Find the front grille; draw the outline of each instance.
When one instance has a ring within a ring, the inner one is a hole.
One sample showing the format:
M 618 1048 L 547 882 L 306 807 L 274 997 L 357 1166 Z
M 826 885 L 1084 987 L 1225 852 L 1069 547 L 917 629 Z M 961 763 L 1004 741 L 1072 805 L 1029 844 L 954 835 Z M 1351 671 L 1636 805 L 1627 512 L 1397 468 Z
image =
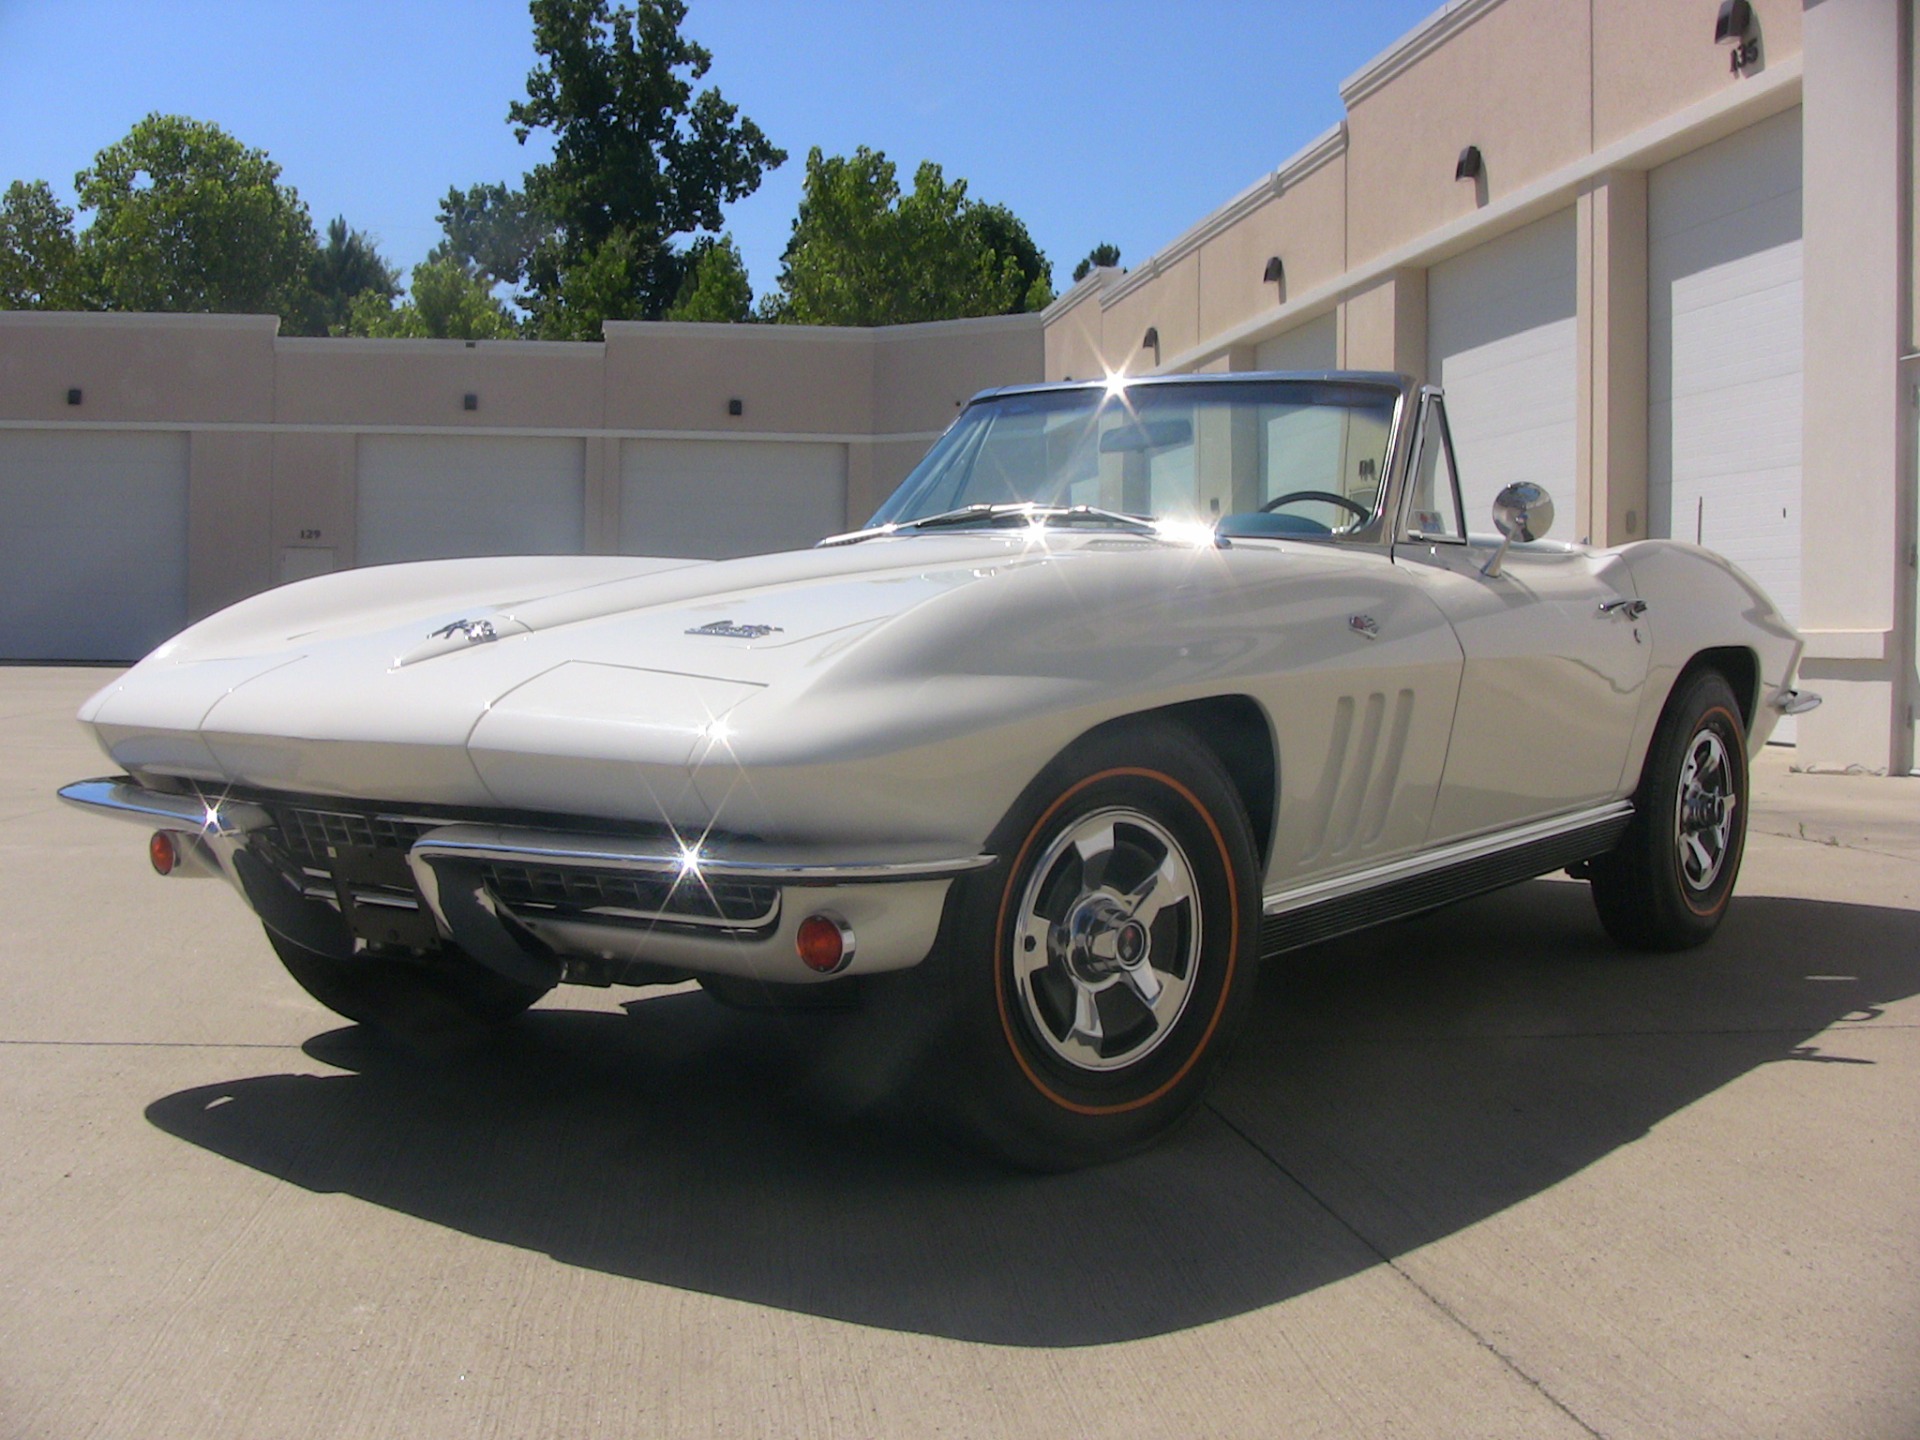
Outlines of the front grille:
M 689 875 L 497 862 L 479 866 L 479 878 L 503 905 L 527 918 L 592 920 L 600 923 L 688 925 L 733 930 L 760 930 L 775 923 L 781 896 L 777 886 Z M 420 900 L 405 862 L 413 846 L 426 832 L 470 817 L 435 817 L 332 808 L 303 799 L 301 804 L 263 799 L 275 822 L 270 837 L 285 866 L 307 896 L 350 910 L 358 908 L 390 914 L 395 910 L 420 911 Z
M 772 922 L 778 912 L 778 887 L 731 880 L 695 878 L 689 875 L 669 875 L 497 863 L 484 866 L 483 874 L 489 890 L 511 909 L 575 915 L 722 925 L 732 928 L 758 928 Z
M 288 855 L 300 863 L 328 869 L 330 856 L 339 849 L 394 851 L 404 854 L 431 825 L 427 822 L 371 813 L 323 810 L 318 808 L 283 806 L 275 810 L 281 842 Z

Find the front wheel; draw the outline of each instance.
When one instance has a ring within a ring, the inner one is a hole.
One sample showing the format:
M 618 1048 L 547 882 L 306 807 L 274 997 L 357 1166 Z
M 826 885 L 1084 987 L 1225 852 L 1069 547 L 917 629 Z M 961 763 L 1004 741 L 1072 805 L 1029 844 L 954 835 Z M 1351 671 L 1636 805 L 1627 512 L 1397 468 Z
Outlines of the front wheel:
M 1632 823 L 1616 850 L 1591 864 L 1591 889 L 1603 926 L 1617 942 L 1642 950 L 1673 951 L 1701 945 L 1715 932 L 1728 906 L 1743 854 L 1747 823 L 1748 775 L 1745 732 L 1737 701 L 1724 677 L 1705 670 L 1687 679 L 1673 694 L 1649 748 Z
M 1240 799 L 1215 757 L 1188 732 L 1170 723 L 1138 722 L 1088 737 L 1051 765 L 1013 808 L 992 842 L 1005 863 L 965 884 L 945 955 L 955 1063 L 946 1092 L 971 1136 L 1005 1159 L 1032 1169 L 1064 1169 L 1114 1158 L 1149 1144 L 1194 1106 L 1219 1064 L 1250 1000 L 1256 967 L 1259 900 L 1253 845 Z
M 451 946 L 438 953 L 385 955 L 363 952 L 344 960 L 305 948 L 267 928 L 267 936 L 291 977 L 314 999 L 337 1014 L 409 1042 L 438 1046 L 481 1039 L 530 1007 L 546 993 L 546 988 L 523 984 L 498 974 Z

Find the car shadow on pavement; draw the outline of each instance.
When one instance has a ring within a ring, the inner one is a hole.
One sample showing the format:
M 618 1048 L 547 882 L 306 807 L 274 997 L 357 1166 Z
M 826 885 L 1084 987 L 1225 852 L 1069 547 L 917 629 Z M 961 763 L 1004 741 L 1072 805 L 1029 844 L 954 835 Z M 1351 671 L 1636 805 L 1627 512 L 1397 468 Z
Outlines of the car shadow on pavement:
M 1267 970 L 1248 1034 L 1206 1106 L 1156 1150 L 1118 1164 L 1062 1177 L 1010 1174 L 909 1127 L 840 1117 L 813 1080 L 812 1018 L 741 1015 L 688 992 L 635 1000 L 623 1014 L 537 1009 L 499 1046 L 440 1065 L 403 1057 L 354 1026 L 315 1037 L 307 1053 L 344 1073 L 249 1075 L 164 1096 L 145 1112 L 162 1131 L 315 1192 L 336 1192 L 596 1271 L 873 1326 L 1009 1345 L 1068 1346 L 1162 1334 L 1284 1301 L 1446 1236 L 1556 1184 L 1646 1133 L 1654 1124 L 1763 1064 L 1828 1059 L 1829 1031 L 1920 990 L 1920 912 L 1798 900 L 1743 897 L 1713 946 L 1684 956 L 1631 956 L 1606 942 L 1580 884 L 1538 881 L 1430 916 L 1320 947 Z

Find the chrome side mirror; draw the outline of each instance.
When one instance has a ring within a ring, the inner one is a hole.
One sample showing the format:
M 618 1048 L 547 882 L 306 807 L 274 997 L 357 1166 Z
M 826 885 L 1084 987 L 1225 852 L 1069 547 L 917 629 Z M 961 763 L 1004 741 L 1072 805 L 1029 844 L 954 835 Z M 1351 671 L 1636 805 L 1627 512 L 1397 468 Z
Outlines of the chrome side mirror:
M 1492 507 L 1493 523 L 1503 538 L 1500 546 L 1480 572 L 1489 578 L 1498 578 L 1509 545 L 1516 540 L 1527 542 L 1542 538 L 1552 526 L 1555 510 L 1550 496 L 1544 488 L 1531 482 L 1521 481 L 1507 485 L 1495 497 Z

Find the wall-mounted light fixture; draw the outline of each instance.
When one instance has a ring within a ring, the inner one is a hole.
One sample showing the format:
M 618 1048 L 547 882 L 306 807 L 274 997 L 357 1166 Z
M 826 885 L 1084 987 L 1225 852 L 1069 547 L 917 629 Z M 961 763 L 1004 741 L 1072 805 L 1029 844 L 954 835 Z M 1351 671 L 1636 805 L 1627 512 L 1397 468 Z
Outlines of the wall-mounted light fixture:
M 1464 179 L 1479 180 L 1485 172 L 1482 154 L 1476 145 L 1468 145 L 1459 153 L 1454 178 L 1457 182 Z
M 478 407 L 478 393 L 468 392 L 463 395 L 462 407 L 466 411 L 476 411 Z
M 730 398 L 727 403 L 727 412 L 729 416 L 738 417 L 743 415 L 743 400 L 739 398 Z
M 1149 327 L 1146 332 L 1141 343 L 1142 347 L 1152 349 L 1155 364 L 1159 365 L 1161 356 L 1161 343 L 1157 327 Z
M 79 387 L 67 389 L 66 396 L 66 403 L 70 406 L 78 406 L 82 404 L 83 398 L 83 392 Z
M 1715 44 L 1738 44 L 1746 39 L 1753 27 L 1753 14 L 1749 0 L 1722 0 L 1717 16 L 1714 38 Z
M 1275 284 L 1283 283 L 1285 276 L 1282 258 L 1275 254 L 1267 259 L 1262 278 L 1264 283 Z
M 1755 16 L 1748 0 L 1722 0 L 1717 14 L 1714 37 L 1716 44 L 1730 45 L 1729 70 L 1736 77 L 1759 67 L 1761 44 Z

